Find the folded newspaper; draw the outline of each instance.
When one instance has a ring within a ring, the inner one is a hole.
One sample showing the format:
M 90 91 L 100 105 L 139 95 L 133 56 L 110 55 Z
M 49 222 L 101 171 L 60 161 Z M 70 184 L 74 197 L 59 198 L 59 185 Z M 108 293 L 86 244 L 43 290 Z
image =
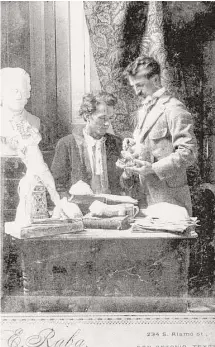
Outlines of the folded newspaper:
M 135 222 L 132 226 L 132 232 L 161 232 L 165 231 L 167 232 L 183 234 L 184 233 L 195 233 L 195 229 L 198 224 L 198 221 L 196 217 L 187 219 L 185 220 L 171 221 L 160 218 L 144 217 L 136 220 Z

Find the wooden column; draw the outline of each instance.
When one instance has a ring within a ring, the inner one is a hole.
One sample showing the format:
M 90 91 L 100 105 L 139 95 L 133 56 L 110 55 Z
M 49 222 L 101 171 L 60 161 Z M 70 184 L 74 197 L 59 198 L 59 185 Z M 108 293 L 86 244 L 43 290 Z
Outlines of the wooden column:
M 46 111 L 46 91 L 45 60 L 45 41 L 44 18 L 44 3 L 39 1 L 40 2 L 29 2 L 30 18 L 30 50 L 31 72 L 31 82 L 32 88 L 31 93 L 32 109 L 32 113 L 37 116 L 43 121 L 45 117 Z
M 70 133 L 71 128 L 72 112 L 71 87 L 71 77 L 70 54 L 70 26 L 69 9 L 70 3 L 65 1 L 55 1 L 56 27 L 56 68 L 57 90 L 57 108 L 58 126 L 57 124 L 58 132 L 58 138 L 59 138 Z
M 72 98 L 72 105 L 73 123 L 77 124 L 78 123 L 83 123 L 83 120 L 78 115 L 81 102 L 83 96 L 85 92 L 85 44 L 84 25 L 84 21 L 83 2 L 70 2 L 70 34 L 71 56 L 71 76 Z
M 29 2 L 30 24 L 30 50 L 31 72 L 31 81 L 32 89 L 31 93 L 32 113 L 39 117 L 41 119 L 42 147 L 46 149 L 52 146 L 55 141 L 56 135 L 57 108 L 56 85 L 56 57 L 55 34 L 55 7 L 53 2 L 45 2 L 40 1 L 36 2 Z
M 1 68 L 8 67 L 19 67 L 25 69 L 28 73 L 30 70 L 29 34 L 29 15 L 28 2 L 12 1 L 7 2 L 3 1 L 1 4 Z

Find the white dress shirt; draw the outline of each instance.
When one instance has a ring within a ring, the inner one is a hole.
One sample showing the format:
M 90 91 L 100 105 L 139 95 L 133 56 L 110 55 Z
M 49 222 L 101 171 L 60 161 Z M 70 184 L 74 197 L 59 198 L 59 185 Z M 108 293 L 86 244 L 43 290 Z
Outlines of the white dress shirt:
M 104 193 L 108 193 L 109 191 L 108 186 L 107 163 L 106 157 L 105 136 L 100 139 L 94 139 L 93 137 L 86 133 L 86 131 L 84 128 L 83 132 L 88 152 L 90 162 L 91 166 L 92 174 L 91 188 L 95 194 Z

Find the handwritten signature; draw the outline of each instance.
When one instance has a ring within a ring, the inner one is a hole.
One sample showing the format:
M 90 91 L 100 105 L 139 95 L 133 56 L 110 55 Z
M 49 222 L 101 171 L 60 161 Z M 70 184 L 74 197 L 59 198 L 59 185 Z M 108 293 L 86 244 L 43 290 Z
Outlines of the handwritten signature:
M 7 332 L 13 333 L 7 340 L 7 346 L 10 347 L 87 347 L 84 339 L 80 338 L 80 334 L 81 330 L 77 329 L 73 334 L 68 337 L 70 338 L 64 338 L 58 339 L 55 331 L 53 328 L 49 328 L 41 330 L 38 334 L 32 335 L 24 339 L 24 332 L 21 328 L 14 331 L 8 329 Z

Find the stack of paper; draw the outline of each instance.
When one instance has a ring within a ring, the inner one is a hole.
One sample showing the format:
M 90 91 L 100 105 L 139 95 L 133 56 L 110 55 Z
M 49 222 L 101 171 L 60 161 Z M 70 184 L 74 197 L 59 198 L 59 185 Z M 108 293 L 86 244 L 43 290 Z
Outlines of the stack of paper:
M 132 232 L 162 232 L 164 231 L 176 233 L 195 232 L 195 228 L 197 224 L 197 218 L 191 218 L 186 220 L 170 221 L 162 219 L 156 218 L 144 217 L 146 218 L 141 218 L 136 220 L 135 222 L 132 226 Z

